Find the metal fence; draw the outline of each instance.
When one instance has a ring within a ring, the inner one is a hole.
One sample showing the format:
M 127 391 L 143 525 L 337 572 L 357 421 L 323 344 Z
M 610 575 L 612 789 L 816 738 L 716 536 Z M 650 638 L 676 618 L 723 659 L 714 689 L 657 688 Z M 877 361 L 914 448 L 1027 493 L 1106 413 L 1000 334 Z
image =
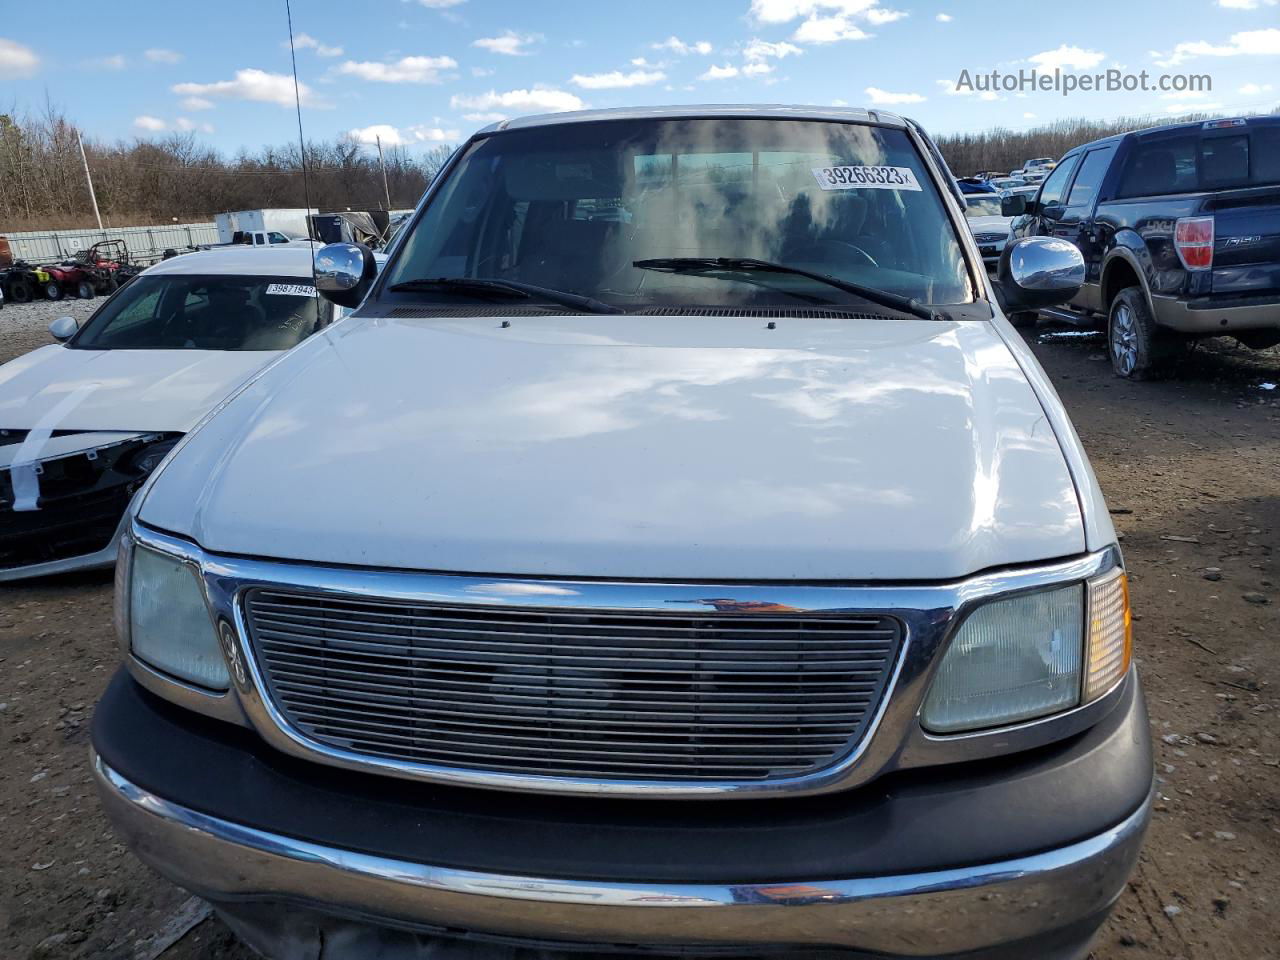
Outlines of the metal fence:
M 218 242 L 217 228 L 213 222 L 110 228 L 100 231 L 92 229 L 43 232 L 17 232 L 0 234 L 8 240 L 13 257 L 35 263 L 55 262 L 67 258 L 101 240 L 124 239 L 133 258 L 141 260 L 158 259 L 166 249 L 172 248 L 180 251 L 187 247 Z

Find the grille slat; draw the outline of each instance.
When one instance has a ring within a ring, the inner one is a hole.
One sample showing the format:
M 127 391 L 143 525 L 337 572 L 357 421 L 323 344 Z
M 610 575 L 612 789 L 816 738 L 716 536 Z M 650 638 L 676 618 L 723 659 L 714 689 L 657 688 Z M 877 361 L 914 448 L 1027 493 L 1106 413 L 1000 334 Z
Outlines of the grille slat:
M 839 761 L 858 745 L 881 699 L 901 646 L 901 627 L 895 619 L 866 613 L 813 614 L 780 607 L 708 599 L 708 610 L 691 613 L 425 602 L 257 588 L 245 600 L 245 620 L 269 696 L 289 726 L 314 742 L 373 759 L 462 770 L 584 779 L 755 782 L 813 772 Z

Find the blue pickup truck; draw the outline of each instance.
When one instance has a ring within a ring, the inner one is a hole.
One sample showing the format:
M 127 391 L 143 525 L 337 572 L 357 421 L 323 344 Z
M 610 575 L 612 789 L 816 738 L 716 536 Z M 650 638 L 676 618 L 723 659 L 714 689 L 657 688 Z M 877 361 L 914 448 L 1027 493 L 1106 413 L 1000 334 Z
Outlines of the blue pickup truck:
M 1107 328 L 1109 357 L 1117 376 L 1146 380 L 1170 372 L 1178 356 L 1198 337 L 1229 335 L 1253 349 L 1280 344 L 1280 116 L 1225 119 L 1170 125 L 1105 138 L 1070 150 L 1030 201 L 1014 196 L 1005 199 L 1006 215 L 1015 215 L 1012 236 L 1055 236 L 1077 244 L 1086 262 L 1086 280 L 1078 296 L 1065 308 L 1043 311 L 1045 317 Z M 1011 318 L 1019 325 L 1035 324 L 1036 314 L 1016 314 Z

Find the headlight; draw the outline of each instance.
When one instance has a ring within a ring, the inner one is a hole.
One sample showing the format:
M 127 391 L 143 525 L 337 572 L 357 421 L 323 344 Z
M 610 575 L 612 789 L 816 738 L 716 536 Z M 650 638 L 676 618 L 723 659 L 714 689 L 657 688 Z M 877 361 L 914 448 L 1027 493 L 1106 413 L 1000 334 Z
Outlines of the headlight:
M 1131 655 L 1127 583 L 1123 570 L 1117 569 L 1084 584 L 1078 583 L 995 600 L 978 607 L 964 620 L 944 656 L 920 715 L 926 730 L 946 734 L 994 727 L 1035 719 L 1093 701 L 1111 689 L 1128 671 Z
M 162 671 L 207 688 L 227 689 L 229 679 L 216 634 L 196 573 L 190 565 L 176 558 L 139 546 L 134 552 L 130 568 L 128 628 L 132 652 L 142 660 Z

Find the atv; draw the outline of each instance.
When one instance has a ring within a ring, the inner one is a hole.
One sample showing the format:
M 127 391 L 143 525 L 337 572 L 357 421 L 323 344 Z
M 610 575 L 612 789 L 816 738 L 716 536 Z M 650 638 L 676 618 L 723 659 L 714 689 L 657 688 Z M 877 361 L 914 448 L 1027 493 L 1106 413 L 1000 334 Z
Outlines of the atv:
M 108 295 L 138 272 L 138 268 L 132 264 L 125 241 L 119 239 L 101 241 L 78 253 L 74 258 L 42 268 L 49 275 L 42 288 L 49 300 L 58 300 L 65 294 L 73 292 L 82 299 L 90 299 L 99 294 Z

